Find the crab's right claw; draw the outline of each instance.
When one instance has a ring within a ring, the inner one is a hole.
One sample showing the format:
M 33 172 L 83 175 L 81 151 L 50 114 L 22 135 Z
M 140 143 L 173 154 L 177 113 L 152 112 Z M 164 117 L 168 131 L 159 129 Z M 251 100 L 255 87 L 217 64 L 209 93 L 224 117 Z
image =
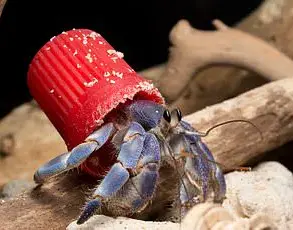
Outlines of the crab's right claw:
M 108 123 L 96 131 L 86 138 L 85 142 L 80 144 L 74 148 L 70 152 L 64 153 L 51 160 L 37 170 L 34 175 L 34 181 L 39 184 L 43 183 L 48 179 L 59 174 L 69 170 L 78 166 L 88 158 L 93 152 L 97 150 L 106 143 L 113 133 L 115 129 L 113 123 Z

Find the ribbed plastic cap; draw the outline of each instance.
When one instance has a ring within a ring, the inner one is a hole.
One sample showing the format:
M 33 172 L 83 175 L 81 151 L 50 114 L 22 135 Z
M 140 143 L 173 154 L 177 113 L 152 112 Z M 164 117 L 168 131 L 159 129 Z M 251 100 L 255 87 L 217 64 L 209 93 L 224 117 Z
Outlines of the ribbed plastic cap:
M 103 119 L 108 112 L 117 107 L 118 103 L 123 103 L 128 99 L 138 98 L 152 100 L 159 103 L 165 103 L 157 89 L 148 81 L 139 76 L 123 59 L 123 54 L 112 48 L 101 35 L 93 31 L 85 29 L 78 29 L 65 32 L 53 38 L 42 47 L 35 56 L 32 61 L 29 68 L 27 81 L 29 88 L 31 94 L 56 128 L 64 140 L 69 150 L 80 143 L 99 126 L 103 123 Z

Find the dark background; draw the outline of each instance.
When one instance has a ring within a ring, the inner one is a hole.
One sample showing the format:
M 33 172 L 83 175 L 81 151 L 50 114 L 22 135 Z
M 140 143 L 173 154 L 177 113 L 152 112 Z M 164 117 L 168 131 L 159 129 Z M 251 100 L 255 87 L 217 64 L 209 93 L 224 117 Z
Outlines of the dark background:
M 1 80 L 0 103 L 0 117 L 4 116 L 16 106 L 31 99 L 26 83 L 26 73 L 30 61 L 39 48 L 53 36 L 73 28 L 88 28 L 100 33 L 113 46 L 118 50 L 124 53 L 126 61 L 137 71 L 167 61 L 169 44 L 168 35 L 170 30 L 177 21 L 184 18 L 190 21 L 193 26 L 200 29 L 208 30 L 212 29 L 211 20 L 218 18 L 229 25 L 233 25 L 247 15 L 260 4 L 262 0 L 182 0 L 114 1 L 86 0 L 76 1 L 61 0 L 57 1 L 31 0 L 7 0 L 0 21 L 0 59 L 1 67 L 0 76 Z

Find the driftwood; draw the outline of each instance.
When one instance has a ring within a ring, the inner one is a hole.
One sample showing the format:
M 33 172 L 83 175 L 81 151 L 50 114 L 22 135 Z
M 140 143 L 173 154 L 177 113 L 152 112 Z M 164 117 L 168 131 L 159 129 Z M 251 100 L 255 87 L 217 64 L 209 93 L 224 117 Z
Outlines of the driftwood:
M 0 15 L 1 17 L 2 12 L 7 0 L 0 0 Z
M 216 160 L 224 165 L 225 171 L 229 171 L 238 166 L 243 165 L 247 163 L 251 163 L 265 153 L 292 140 L 293 140 L 293 131 L 292 127 L 293 123 L 293 112 L 291 112 L 293 104 L 293 79 L 289 78 L 270 83 L 245 93 L 237 97 L 209 107 L 184 118 L 199 130 L 202 131 L 217 124 L 228 120 L 239 119 L 250 121 L 257 126 L 260 132 L 254 127 L 249 124 L 241 123 L 231 123 L 218 128 L 213 131 L 204 139 L 215 156 Z
M 225 167 L 224 170 L 228 171 L 238 166 L 242 166 L 260 157 L 263 153 L 276 148 L 293 139 L 293 79 L 285 79 L 270 83 L 264 86 L 255 89 L 237 97 L 195 113 L 184 118 L 193 124 L 198 130 L 203 131 L 220 122 L 232 119 L 240 118 L 248 120 L 252 122 L 260 129 L 263 139 L 255 128 L 248 124 L 243 123 L 234 123 L 220 127 L 212 131 L 204 140 L 210 148 L 218 162 Z M 4 201 L 0 206 L 1 229 L 64 229 L 72 220 L 76 219 L 85 200 L 85 192 L 96 182 L 84 175 L 72 172 L 57 180 L 53 180 L 46 184 L 9 201 Z
M 189 114 L 203 108 L 208 105 L 215 104 L 273 80 L 288 76 L 292 77 L 292 65 L 289 58 L 293 57 L 292 41 L 293 3 L 291 0 L 265 0 L 258 9 L 232 29 L 216 21 L 215 25 L 218 30 L 209 32 L 197 30 L 190 27 L 186 21 L 180 21 L 172 30 L 170 34 L 170 40 L 173 45 L 171 49 L 170 57 L 166 65 L 162 65 L 145 70 L 141 74 L 146 77 L 155 80 L 169 103 L 174 107 L 180 107 L 184 114 Z M 273 46 L 285 54 L 276 51 L 272 51 Z M 228 67 L 227 64 L 233 64 L 233 67 Z M 271 72 L 269 71 L 270 67 L 275 69 Z M 244 35 L 242 31 L 249 33 Z M 238 60 L 241 55 L 242 60 Z M 215 66 L 209 68 L 206 66 Z M 269 43 L 272 47 L 268 47 Z
M 247 69 L 252 71 L 262 76 L 266 76 L 271 80 L 276 80 L 292 76 L 293 70 L 292 60 L 270 45 L 262 40 L 236 29 L 230 28 L 217 19 L 213 23 L 219 31 L 212 32 L 200 31 L 191 27 L 187 21 L 183 20 L 177 23 L 173 28 L 170 34 L 170 38 L 173 45 L 170 49 L 170 56 L 165 71 L 159 79 L 159 86 L 163 95 L 172 101 L 177 99 L 195 74 L 203 68 L 213 65 L 230 65 Z M 276 63 L 277 60 L 280 66 L 268 65 L 268 63 Z

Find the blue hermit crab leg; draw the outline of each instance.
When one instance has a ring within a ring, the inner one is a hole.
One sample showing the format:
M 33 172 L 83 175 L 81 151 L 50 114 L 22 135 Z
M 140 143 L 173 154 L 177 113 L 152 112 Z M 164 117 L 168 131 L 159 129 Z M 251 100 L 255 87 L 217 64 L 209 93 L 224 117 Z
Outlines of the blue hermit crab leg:
M 139 182 L 136 189 L 141 195 L 139 199 L 135 196 L 133 196 L 134 200 L 132 202 L 132 211 L 139 209 L 145 205 L 151 198 L 155 190 L 156 183 L 158 176 L 158 164 L 160 157 L 159 145 L 156 139 L 152 134 L 146 133 L 142 126 L 134 121 L 130 126 L 123 140 L 119 154 L 117 158 L 119 162 L 115 163 L 95 191 L 93 195 L 94 198 L 87 203 L 76 224 L 82 224 L 92 216 L 102 205 L 108 199 L 117 195 L 121 188 L 129 181 L 130 177 L 129 171 L 139 172 L 138 174 L 131 179 L 138 179 L 134 182 Z
M 147 133 L 145 138 L 143 150 L 141 154 L 141 158 L 138 163 L 136 170 L 139 171 L 138 175 L 132 178 L 133 182 L 133 186 L 137 189 L 139 197 L 134 197 L 131 209 L 133 213 L 138 212 L 145 207 L 152 198 L 154 194 L 157 182 L 159 176 L 159 172 L 158 172 L 160 164 L 160 146 L 158 141 L 155 135 L 150 133 Z
M 200 190 L 198 186 L 195 186 L 190 183 L 189 179 L 185 176 L 182 179 L 182 181 L 180 187 L 180 193 L 181 211 L 181 217 L 184 217 L 189 209 L 191 207 L 192 207 L 199 202 L 198 197 L 199 193 L 200 195 Z
M 215 161 L 210 151 L 206 145 L 206 144 L 201 141 L 200 141 L 196 143 L 199 150 L 206 154 L 207 159 L 210 161 L 210 164 L 213 170 L 212 171 L 212 185 L 214 192 L 214 201 L 217 202 L 221 202 L 225 199 L 226 189 L 226 183 L 223 172 L 222 171 L 218 164 Z
M 186 158 L 185 169 L 185 173 L 191 184 L 195 186 L 200 192 L 198 195 L 199 195 L 200 202 L 204 202 L 207 198 L 209 188 L 210 178 L 211 169 L 208 161 L 203 157 L 201 155 L 193 145 L 190 145 L 188 152 L 196 156 L 194 157 L 188 157 Z
M 64 153 L 51 160 L 41 167 L 35 172 L 34 177 L 35 182 L 40 184 L 45 182 L 48 179 L 54 176 L 76 167 L 80 165 L 84 161 L 95 151 L 99 149 L 103 145 L 104 145 L 113 133 L 115 129 L 113 123 L 108 123 L 97 130 L 87 137 L 84 143 L 80 144 L 74 148 L 70 152 Z
M 184 175 L 180 182 L 181 186 L 180 192 L 181 202 L 182 205 L 188 205 L 192 199 L 198 196 L 199 200 L 202 202 L 206 200 L 208 194 L 210 174 L 209 162 L 204 159 L 204 157 L 199 156 L 197 152 L 194 144 L 198 138 L 197 136 L 190 136 L 185 134 L 186 127 L 178 133 L 180 134 L 176 134 L 169 140 L 169 144 L 171 148 L 176 155 L 176 158 L 181 157 L 185 158 Z
M 207 190 L 210 184 L 214 191 L 214 202 L 222 202 L 225 197 L 226 189 L 226 185 L 224 176 L 219 166 L 215 161 L 213 156 L 208 148 L 201 140 L 196 134 L 192 135 L 188 134 L 189 135 L 184 135 L 189 142 L 191 147 L 191 151 L 195 156 L 193 160 L 195 164 L 195 170 L 200 172 L 201 168 L 205 171 L 203 179 L 204 185 L 207 184 Z M 203 186 L 203 197 L 205 201 L 205 186 Z M 187 165 L 186 168 L 189 169 L 193 169 Z M 207 178 L 206 177 L 205 173 L 208 173 Z
M 205 158 L 205 162 L 208 163 L 209 166 L 208 166 L 210 173 L 211 178 L 209 179 L 213 189 L 214 193 L 214 201 L 217 202 L 222 202 L 225 197 L 226 189 L 226 184 L 225 180 L 224 175 L 219 165 L 219 164 L 216 163 L 212 154 L 206 145 L 202 142 L 201 138 L 197 134 L 196 130 L 194 130 L 192 126 L 186 122 L 181 120 L 180 124 L 183 128 L 183 129 L 187 131 L 180 132 L 188 139 L 189 144 L 196 150 L 191 152 L 195 153 L 195 157 L 200 158 Z

